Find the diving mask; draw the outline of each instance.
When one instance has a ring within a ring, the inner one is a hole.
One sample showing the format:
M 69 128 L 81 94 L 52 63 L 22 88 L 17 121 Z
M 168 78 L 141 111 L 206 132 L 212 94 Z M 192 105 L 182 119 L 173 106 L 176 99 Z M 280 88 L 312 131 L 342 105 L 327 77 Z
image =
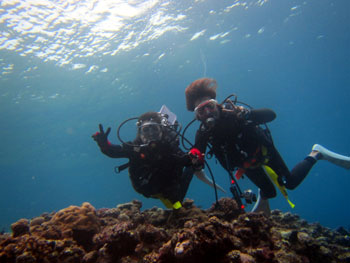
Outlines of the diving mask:
M 148 143 L 152 141 L 157 141 L 161 139 L 162 135 L 162 129 L 160 124 L 155 122 L 145 122 L 140 126 L 139 130 L 141 139 L 143 142 L 144 143 Z
M 198 119 L 203 121 L 210 117 L 215 117 L 218 115 L 217 108 L 218 103 L 216 100 L 212 99 L 208 100 L 207 100 L 199 104 L 194 110 L 197 119 Z

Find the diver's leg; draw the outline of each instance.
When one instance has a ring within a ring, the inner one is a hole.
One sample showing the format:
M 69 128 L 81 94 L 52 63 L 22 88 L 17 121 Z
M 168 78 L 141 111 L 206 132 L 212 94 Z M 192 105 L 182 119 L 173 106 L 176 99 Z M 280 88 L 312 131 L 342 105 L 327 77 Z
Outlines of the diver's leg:
M 181 179 L 179 185 L 179 200 L 182 204 L 182 202 L 186 194 L 190 183 L 193 177 L 194 172 L 192 168 L 193 167 L 185 167 L 182 173 Z
M 252 209 L 251 212 L 262 212 L 267 216 L 271 215 L 270 214 L 270 208 L 268 199 L 276 196 L 276 190 L 270 179 L 268 177 L 263 169 L 264 168 L 258 167 L 259 168 L 251 169 L 247 169 L 245 173 L 250 180 L 258 187 L 259 187 L 259 193 L 258 198 L 256 203 Z
M 181 204 L 187 192 L 190 183 L 193 177 L 193 173 L 194 173 L 193 169 L 191 167 L 187 167 L 184 169 L 177 169 L 176 174 L 174 178 L 175 179 L 170 181 L 172 182 L 168 182 L 168 186 L 163 188 L 163 195 L 173 203 L 180 202 Z
M 245 172 L 246 176 L 260 189 L 260 193 L 262 197 L 262 198 L 266 199 L 275 197 L 276 195 L 276 190 L 273 184 L 264 171 L 263 168 L 259 167 L 257 168 L 251 169 L 247 169 Z
M 274 148 L 269 149 L 270 157 L 268 164 L 279 176 L 284 181 L 284 185 L 289 189 L 295 189 L 305 178 L 308 174 L 315 163 L 319 160 L 326 160 L 346 169 L 350 169 L 350 157 L 345 156 L 332 152 L 318 144 L 315 144 L 312 149 L 311 153 L 303 160 L 296 165 L 290 173 L 284 162 L 277 150 L 273 147 Z
M 283 185 L 288 189 L 295 189 L 305 178 L 315 163 L 318 160 L 311 156 L 307 156 L 305 159 L 299 162 L 290 172 L 284 161 L 277 150 L 273 147 L 269 149 L 269 160 L 267 165 L 273 169 L 279 177 L 279 183 Z

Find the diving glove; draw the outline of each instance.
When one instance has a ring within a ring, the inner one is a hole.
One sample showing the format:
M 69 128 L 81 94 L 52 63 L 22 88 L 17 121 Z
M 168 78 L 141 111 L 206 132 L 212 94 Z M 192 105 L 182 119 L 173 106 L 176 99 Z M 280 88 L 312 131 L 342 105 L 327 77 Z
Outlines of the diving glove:
M 195 169 L 196 170 L 202 170 L 204 166 L 205 161 L 204 158 L 204 154 L 200 152 L 201 151 L 196 148 L 192 148 L 189 152 L 189 155 L 191 159 L 193 166 Z
M 92 135 L 92 138 L 96 141 L 100 148 L 103 148 L 109 145 L 110 144 L 107 138 L 111 130 L 110 126 L 105 133 L 102 124 L 99 124 L 99 129 L 100 131 Z

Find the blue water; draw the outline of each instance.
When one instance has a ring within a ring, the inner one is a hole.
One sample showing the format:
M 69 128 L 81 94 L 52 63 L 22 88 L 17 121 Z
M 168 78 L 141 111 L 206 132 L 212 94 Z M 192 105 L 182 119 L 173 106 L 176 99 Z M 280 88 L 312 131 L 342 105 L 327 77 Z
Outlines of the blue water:
M 298 1 L 225 1 L 221 0 L 175 1 L 115 1 L 106 7 L 104 1 L 53 1 L 17 1 L 3 0 L 0 4 L 0 196 L 0 229 L 8 230 L 11 223 L 21 218 L 32 218 L 46 212 L 57 211 L 70 205 L 79 205 L 86 201 L 97 208 L 110 207 L 135 199 L 142 200 L 144 208 L 163 205 L 157 200 L 144 198 L 133 190 L 126 171 L 117 175 L 112 168 L 127 161 L 108 158 L 101 153 L 90 136 L 98 130 L 99 123 L 113 128 L 108 139 L 117 144 L 116 127 L 124 120 L 151 110 L 157 111 L 165 103 L 176 115 L 184 126 L 193 118 L 193 113 L 186 111 L 184 89 L 195 79 L 206 76 L 218 80 L 218 99 L 222 100 L 231 93 L 236 93 L 239 99 L 257 108 L 268 107 L 277 112 L 277 119 L 270 124 L 275 143 L 290 169 L 309 153 L 314 143 L 319 143 L 339 153 L 350 155 L 349 125 L 350 77 L 350 24 L 349 19 L 350 1 Z M 291 209 L 281 194 L 271 201 L 271 208 L 296 213 L 310 222 L 318 222 L 328 227 L 349 226 L 350 215 L 348 201 L 349 171 L 320 160 L 301 185 L 288 194 L 297 207 Z M 199 207 L 208 208 L 214 201 L 214 191 L 194 177 L 187 194 Z M 212 159 L 210 163 L 218 183 L 228 190 L 229 184 L 228 176 L 220 166 Z M 122 129 L 122 138 L 132 139 L 135 133 L 135 124 L 130 123 Z M 240 181 L 241 188 L 257 190 L 246 178 Z M 191 127 L 186 135 L 192 142 L 197 124 Z

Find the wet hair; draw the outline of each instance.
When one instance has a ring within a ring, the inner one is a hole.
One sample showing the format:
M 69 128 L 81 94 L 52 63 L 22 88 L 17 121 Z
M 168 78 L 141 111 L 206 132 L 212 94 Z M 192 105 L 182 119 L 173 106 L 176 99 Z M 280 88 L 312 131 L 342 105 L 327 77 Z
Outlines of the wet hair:
M 143 122 L 148 121 L 152 121 L 161 124 L 162 120 L 162 119 L 159 113 L 158 112 L 154 112 L 150 111 L 151 112 L 147 112 L 141 115 L 138 119 L 137 125 L 140 127 L 141 126 Z
M 194 111 L 195 107 L 195 102 L 202 98 L 208 97 L 211 99 L 216 99 L 216 92 L 217 84 L 216 80 L 209 78 L 202 78 L 196 80 L 189 85 L 185 90 L 186 102 L 187 109 L 190 111 Z

